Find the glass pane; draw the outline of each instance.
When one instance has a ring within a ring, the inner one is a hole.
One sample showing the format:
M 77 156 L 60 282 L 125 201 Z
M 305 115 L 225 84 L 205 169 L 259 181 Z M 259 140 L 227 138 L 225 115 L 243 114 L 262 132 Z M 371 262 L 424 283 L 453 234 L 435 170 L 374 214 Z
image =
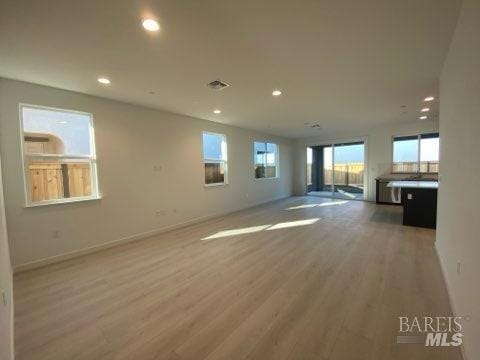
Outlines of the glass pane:
M 266 155 L 266 161 L 267 165 L 266 172 L 266 177 L 276 177 L 276 162 L 277 148 L 276 144 L 268 143 L 266 145 L 267 152 Z
M 90 144 L 90 116 L 86 114 L 64 111 L 59 111 L 47 109 L 31 107 L 22 107 L 22 116 L 24 136 L 25 153 L 30 154 L 49 154 L 72 155 L 92 155 L 92 150 Z
M 323 186 L 320 191 L 330 191 L 332 190 L 333 178 L 333 155 L 332 148 L 333 147 L 329 146 L 323 148 Z
M 222 134 L 203 133 L 203 145 L 204 159 L 217 160 L 226 160 L 226 143 L 225 138 Z
M 83 162 L 64 160 L 60 161 L 40 160 L 31 160 L 28 164 L 28 175 L 30 198 L 32 202 L 57 199 L 92 196 L 91 175 L 91 164 L 88 162 Z
M 217 163 L 205 163 L 205 184 L 210 184 L 225 183 L 225 163 L 223 162 L 219 162 Z
M 439 155 L 439 138 L 438 137 L 434 138 L 422 138 L 420 144 L 420 172 L 429 173 L 438 173 Z
M 403 172 L 405 173 L 418 172 L 418 138 L 410 139 L 412 138 L 404 140 L 394 139 L 393 146 L 393 172 Z
M 255 142 L 254 145 L 255 168 L 255 178 L 264 178 L 266 174 L 265 172 L 266 154 L 266 145 L 265 143 Z
M 313 155 L 312 148 L 308 147 L 307 148 L 307 185 L 312 185 L 312 171 Z
M 349 199 L 363 199 L 364 187 L 364 144 L 354 143 L 352 144 L 343 144 L 335 145 L 334 150 L 334 196 Z

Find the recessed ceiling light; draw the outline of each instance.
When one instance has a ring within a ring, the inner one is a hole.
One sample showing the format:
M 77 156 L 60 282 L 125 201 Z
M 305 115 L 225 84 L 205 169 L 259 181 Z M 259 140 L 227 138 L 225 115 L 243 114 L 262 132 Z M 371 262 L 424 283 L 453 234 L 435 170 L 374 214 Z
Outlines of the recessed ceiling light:
M 213 112 L 216 114 L 220 114 L 221 112 L 221 110 L 217 109 L 216 108 Z
M 59 124 L 67 124 L 67 121 L 59 121 Z
M 107 85 L 111 83 L 111 82 L 108 78 L 102 77 L 98 78 L 97 80 L 99 83 Z
M 282 91 L 281 91 L 277 89 L 278 90 L 274 90 L 272 93 L 273 96 L 280 96 L 282 93 Z
M 426 107 L 422 109 L 421 108 L 421 112 L 426 112 L 430 111 L 430 108 Z
M 434 100 L 435 98 L 432 96 L 428 96 L 430 97 L 426 97 L 424 100 L 425 102 L 429 102 Z
M 427 119 L 429 117 L 425 116 L 421 116 L 420 119 L 423 120 Z
M 143 19 L 142 25 L 147 31 L 154 32 L 159 31 L 160 29 L 159 23 L 155 20 L 151 19 L 145 19 L 144 21 Z

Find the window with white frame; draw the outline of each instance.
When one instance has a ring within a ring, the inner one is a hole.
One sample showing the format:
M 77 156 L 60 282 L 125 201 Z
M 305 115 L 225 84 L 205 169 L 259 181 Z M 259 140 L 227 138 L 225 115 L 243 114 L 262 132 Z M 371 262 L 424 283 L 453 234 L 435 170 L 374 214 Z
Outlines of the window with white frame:
M 227 144 L 225 135 L 216 133 L 203 132 L 203 155 L 204 161 L 205 185 L 216 185 L 227 184 Z
M 27 206 L 59 203 L 99 198 L 97 182 L 96 162 L 92 115 L 87 113 L 28 105 L 20 105 L 22 150 L 23 156 L 26 199 Z
M 255 178 L 274 178 L 278 176 L 278 149 L 277 145 L 273 143 L 261 142 L 254 142 L 254 156 Z
M 425 134 L 407 136 L 398 136 L 393 138 L 393 147 L 392 172 L 397 173 L 438 173 L 439 161 L 439 133 L 427 133 Z
M 313 156 L 313 150 L 311 147 L 307 147 L 306 151 L 307 159 L 307 185 L 312 185 L 312 174 Z

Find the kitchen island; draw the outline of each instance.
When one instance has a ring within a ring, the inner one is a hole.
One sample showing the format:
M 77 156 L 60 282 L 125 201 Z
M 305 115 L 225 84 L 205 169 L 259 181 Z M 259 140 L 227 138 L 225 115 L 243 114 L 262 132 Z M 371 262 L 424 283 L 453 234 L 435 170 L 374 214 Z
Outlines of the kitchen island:
M 388 183 L 387 187 L 394 189 L 402 188 L 401 195 L 401 203 L 403 207 L 403 225 L 422 227 L 436 229 L 437 200 L 438 186 L 438 181 L 392 181 Z

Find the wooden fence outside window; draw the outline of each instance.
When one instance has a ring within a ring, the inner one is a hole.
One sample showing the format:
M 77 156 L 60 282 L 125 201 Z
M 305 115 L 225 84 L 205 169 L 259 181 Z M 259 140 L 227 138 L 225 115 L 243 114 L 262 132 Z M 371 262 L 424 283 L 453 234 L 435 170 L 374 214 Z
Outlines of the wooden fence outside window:
M 335 175 L 335 185 L 343 185 L 347 186 L 351 185 L 358 186 L 363 186 L 364 182 L 364 163 L 350 163 L 348 164 L 335 164 L 334 168 L 324 169 L 324 185 L 331 185 L 333 180 L 333 175 Z
M 91 181 L 90 164 L 86 163 L 69 163 L 65 164 L 57 163 L 33 163 L 28 166 L 30 185 L 31 202 L 56 199 L 76 197 L 91 196 Z

